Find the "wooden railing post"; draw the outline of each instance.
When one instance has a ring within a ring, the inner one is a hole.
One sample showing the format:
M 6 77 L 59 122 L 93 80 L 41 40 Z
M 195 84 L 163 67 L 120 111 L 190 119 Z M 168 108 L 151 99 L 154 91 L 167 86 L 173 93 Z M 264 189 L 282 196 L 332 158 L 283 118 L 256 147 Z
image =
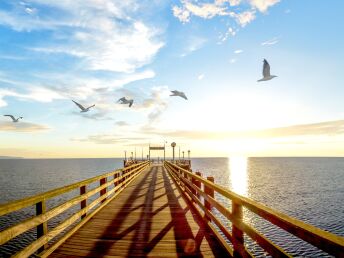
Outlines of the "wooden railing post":
M 86 186 L 84 185 L 85 186 L 81 186 L 80 189 L 80 195 L 82 195 L 86 193 Z M 87 200 L 85 199 L 86 200 L 82 200 L 80 203 L 80 208 L 82 209 L 86 207 L 86 204 Z M 86 214 L 83 214 L 81 217 L 82 220 L 85 216 L 86 218 Z
M 115 173 L 113 177 L 115 181 L 118 177 L 118 173 Z M 120 183 L 117 181 L 114 182 L 114 187 L 118 187 L 116 186 Z M 119 190 L 114 191 L 116 192 Z
M 106 183 L 107 182 L 107 178 L 105 177 L 106 178 L 101 178 L 100 181 L 100 186 Z M 106 194 L 107 190 L 107 188 L 105 188 L 100 191 L 100 196 L 101 196 L 105 194 Z M 102 203 L 105 202 L 106 198 L 101 201 Z
M 208 186 L 204 184 L 204 190 L 205 194 L 206 194 L 211 197 L 214 198 L 214 189 L 209 187 Z M 206 200 L 204 200 L 204 202 L 205 208 L 211 212 L 211 204 Z M 208 176 L 207 179 L 209 181 L 213 183 L 214 183 L 214 177 L 210 176 Z
M 234 257 L 242 257 L 241 253 L 245 252 L 244 241 L 244 236 L 243 231 L 241 231 L 235 224 L 237 223 L 233 223 L 232 226 L 233 247 L 234 251 Z M 232 202 L 232 214 L 235 219 L 239 223 L 241 223 L 243 219 L 243 206 L 233 201 Z
M 201 181 L 200 181 L 196 179 L 194 181 L 194 185 L 198 187 L 199 188 L 201 188 Z M 195 174 L 201 177 L 202 177 L 202 173 L 200 172 L 196 172 Z M 199 192 L 198 194 L 197 192 L 196 195 L 199 199 L 200 196 Z
M 37 226 L 37 239 L 38 239 L 46 234 L 47 234 L 48 230 L 47 223 L 46 221 Z M 43 201 L 36 203 L 36 214 L 37 216 L 45 213 L 46 211 L 46 204 L 45 200 L 41 200 Z M 38 252 L 42 252 L 46 247 L 48 245 L 45 245 L 38 249 Z

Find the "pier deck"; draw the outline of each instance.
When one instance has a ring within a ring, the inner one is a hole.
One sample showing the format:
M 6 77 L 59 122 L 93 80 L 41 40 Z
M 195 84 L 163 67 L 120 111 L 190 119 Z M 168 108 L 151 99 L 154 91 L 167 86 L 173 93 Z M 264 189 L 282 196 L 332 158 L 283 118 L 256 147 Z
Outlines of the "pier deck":
M 183 197 L 165 168 L 161 165 L 154 165 L 144 171 L 132 182 L 114 199 L 94 216 L 83 226 L 50 255 L 50 257 L 144 257 L 226 257 L 228 254 L 211 231 L 207 229 L 203 219 L 198 216 Z

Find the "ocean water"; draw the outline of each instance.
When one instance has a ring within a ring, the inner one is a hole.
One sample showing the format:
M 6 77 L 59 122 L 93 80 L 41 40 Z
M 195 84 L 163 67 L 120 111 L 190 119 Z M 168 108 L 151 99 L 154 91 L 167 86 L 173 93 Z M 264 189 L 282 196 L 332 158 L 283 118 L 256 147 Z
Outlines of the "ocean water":
M 340 236 L 344 236 L 344 158 L 256 158 L 234 157 L 230 158 L 192 158 L 192 171 L 200 171 L 205 176 L 213 176 L 216 183 L 247 197 L 251 198 L 277 210 Z M 122 159 L 60 159 L 24 160 L 0 160 L 0 203 L 3 204 L 8 202 L 69 184 L 122 167 Z M 273 240 L 294 256 L 299 257 L 329 257 L 325 254 L 310 245 L 299 240 L 276 228 L 248 211 L 244 209 L 244 219 L 258 230 Z M 35 237 L 36 232 L 32 231 L 0 247 L 0 257 L 6 257 L 17 250 L 20 246 L 24 246 Z M 6 216 L 0 217 L 0 230 L 1 230 L 34 213 L 34 210 L 25 210 Z M 258 256 L 265 258 L 266 254 L 258 247 L 247 239 L 249 249 Z M 224 200 L 219 196 L 215 196 L 224 203 L 230 205 L 229 200 Z M 48 226 L 52 227 L 58 222 L 59 218 Z M 50 205 L 54 205 L 54 201 Z

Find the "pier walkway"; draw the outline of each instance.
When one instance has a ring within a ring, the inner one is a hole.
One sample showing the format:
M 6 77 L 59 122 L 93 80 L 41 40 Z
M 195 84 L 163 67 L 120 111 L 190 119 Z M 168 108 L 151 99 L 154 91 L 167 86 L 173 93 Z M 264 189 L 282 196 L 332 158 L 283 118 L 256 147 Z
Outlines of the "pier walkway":
M 75 256 L 92 257 L 104 257 L 108 256 L 115 257 L 178 257 L 188 256 L 199 257 L 226 257 L 226 251 L 212 234 L 206 230 L 206 225 L 189 206 L 179 191 L 163 165 L 154 165 L 142 172 L 118 197 L 114 199 L 95 215 L 82 227 L 61 245 L 50 257 L 71 257 Z
M 201 172 L 192 172 L 191 161 L 166 161 L 162 164 L 154 165 L 149 161 L 125 160 L 124 167 L 104 174 L 19 200 L 0 205 L 0 221 L 10 221 L 9 225 L 0 231 L 0 248 L 8 250 L 11 257 L 53 257 L 57 258 L 64 257 L 200 257 L 252 257 L 257 254 L 271 257 L 314 256 L 325 256 L 344 257 L 344 237 L 333 234 L 275 210 L 251 199 L 237 194 L 222 186 L 215 183 L 212 176 L 203 177 Z M 258 230 L 254 222 L 257 218 L 277 232 L 275 237 Z M 23 211 L 27 216 L 19 222 L 10 220 L 10 215 Z M 302 255 L 297 251 L 306 246 L 312 255 L 302 251 Z M 248 213 L 253 219 L 245 219 Z M 293 239 L 293 248 L 289 247 Z

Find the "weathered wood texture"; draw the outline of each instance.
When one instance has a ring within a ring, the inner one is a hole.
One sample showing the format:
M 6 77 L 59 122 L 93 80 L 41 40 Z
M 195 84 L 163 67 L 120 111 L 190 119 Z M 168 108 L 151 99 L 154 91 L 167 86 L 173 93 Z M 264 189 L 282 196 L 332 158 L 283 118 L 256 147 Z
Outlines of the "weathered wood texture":
M 202 178 L 199 174 L 195 174 L 176 165 L 170 162 L 165 162 L 164 165 L 176 181 L 179 186 L 186 192 L 190 199 L 194 201 L 192 205 L 203 213 L 212 222 L 217 225 L 223 234 L 219 240 L 225 244 L 227 240 L 233 243 L 233 256 L 238 257 L 251 257 L 251 254 L 246 250 L 243 237 L 244 233 L 261 246 L 267 252 L 274 257 L 291 257 L 285 252 L 278 246 L 256 230 L 250 225 L 243 221 L 243 207 L 244 207 L 264 219 L 307 242 L 337 257 L 344 257 L 344 238 L 320 229 L 296 219 L 274 210 L 262 204 L 245 197 L 239 195 L 223 187 L 212 182 L 212 180 Z M 232 212 L 221 203 L 215 199 L 213 194 L 208 194 L 214 191 L 226 198 L 232 201 Z M 216 216 L 211 207 L 215 209 L 227 218 L 232 224 L 232 232 L 229 232 L 226 227 Z M 196 180 L 204 186 L 200 187 L 199 183 L 195 184 Z M 199 197 L 199 195 L 204 199 L 204 204 Z M 221 241 L 224 235 L 227 239 Z
M 166 170 L 161 166 L 154 166 L 143 172 L 119 195 L 95 215 L 91 219 L 60 246 L 50 257 L 191 257 L 228 257 L 228 253 L 210 232 L 202 218 L 198 216 L 181 194 Z

